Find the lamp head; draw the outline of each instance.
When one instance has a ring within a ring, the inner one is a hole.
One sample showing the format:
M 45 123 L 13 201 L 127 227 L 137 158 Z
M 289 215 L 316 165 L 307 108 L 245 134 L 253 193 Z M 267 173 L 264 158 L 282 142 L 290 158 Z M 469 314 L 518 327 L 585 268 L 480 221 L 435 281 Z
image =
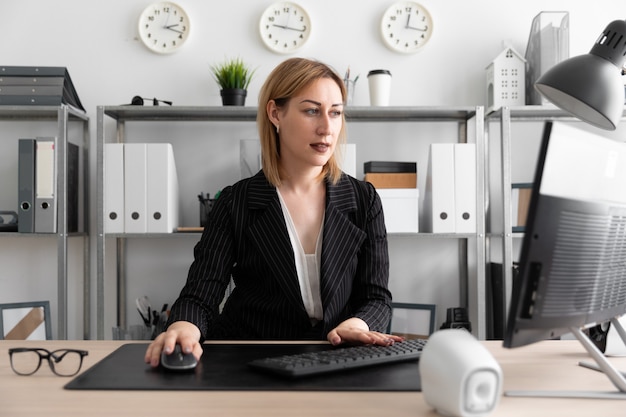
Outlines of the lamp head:
M 602 33 L 588 54 L 575 57 L 563 61 L 551 68 L 542 75 L 535 84 L 535 88 L 544 96 L 554 104 L 578 118 L 595 126 L 608 130 L 615 130 L 617 125 L 623 114 L 625 97 L 624 86 L 621 75 L 626 57 L 626 21 L 617 20 L 610 23 Z

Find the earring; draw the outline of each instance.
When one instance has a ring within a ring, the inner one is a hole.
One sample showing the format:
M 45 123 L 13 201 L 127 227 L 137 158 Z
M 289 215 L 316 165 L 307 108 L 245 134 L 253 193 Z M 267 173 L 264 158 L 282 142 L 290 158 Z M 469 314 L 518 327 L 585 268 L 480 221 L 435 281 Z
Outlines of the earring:
M 279 125 L 276 125 L 276 133 L 279 134 Z

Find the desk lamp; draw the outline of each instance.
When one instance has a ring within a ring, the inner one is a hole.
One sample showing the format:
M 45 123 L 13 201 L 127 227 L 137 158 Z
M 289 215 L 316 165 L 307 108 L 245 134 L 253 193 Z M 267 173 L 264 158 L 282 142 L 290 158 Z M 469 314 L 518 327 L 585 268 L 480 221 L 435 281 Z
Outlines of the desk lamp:
M 625 99 L 624 84 L 621 77 L 624 73 L 624 63 L 626 59 L 626 21 L 617 20 L 610 23 L 601 34 L 588 54 L 578 56 L 562 61 L 544 73 L 535 84 L 535 88 L 545 97 L 557 106 L 570 113 L 576 117 L 597 127 L 608 130 L 615 130 L 623 112 Z

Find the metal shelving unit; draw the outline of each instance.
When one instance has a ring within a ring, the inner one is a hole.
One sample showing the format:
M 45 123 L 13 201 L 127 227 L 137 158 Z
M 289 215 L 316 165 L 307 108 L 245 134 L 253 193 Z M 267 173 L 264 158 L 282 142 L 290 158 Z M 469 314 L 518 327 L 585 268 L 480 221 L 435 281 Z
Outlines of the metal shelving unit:
M 67 339 L 68 299 L 68 238 L 73 237 L 83 238 L 83 263 L 84 267 L 83 276 L 84 289 L 83 326 L 84 337 L 89 338 L 90 310 L 90 274 L 89 221 L 88 187 L 89 179 L 89 118 L 85 113 L 67 105 L 58 106 L 0 106 L 0 120 L 5 121 L 28 122 L 56 121 L 57 127 L 54 135 L 57 139 L 55 157 L 56 166 L 61 168 L 57 170 L 57 230 L 56 237 L 57 255 L 58 339 Z M 82 142 L 81 147 L 83 168 L 81 181 L 83 186 L 82 190 L 83 196 L 82 202 L 83 217 L 82 232 L 69 234 L 67 230 L 67 147 L 70 123 L 78 123 L 82 125 Z M 31 238 L 41 238 L 50 237 L 50 234 L 36 233 L 2 233 L 0 238 L 13 238 L 18 237 Z
M 577 118 L 551 104 L 545 105 L 534 105 L 514 107 L 504 107 L 486 116 L 486 130 L 488 139 L 492 123 L 499 123 L 500 145 L 500 153 L 491 157 L 498 157 L 499 167 L 501 171 L 499 188 L 498 192 L 501 193 L 501 207 L 492 207 L 491 210 L 496 210 L 502 213 L 501 223 L 496 226 L 496 230 L 488 233 L 487 246 L 488 248 L 490 239 L 502 239 L 501 247 L 503 290 L 505 313 L 508 314 L 512 289 L 513 271 L 513 239 L 516 235 L 523 236 L 522 234 L 512 232 L 511 203 L 511 190 L 512 178 L 511 174 L 512 156 L 511 147 L 513 139 L 512 127 L 514 123 L 544 122 L 548 121 L 581 122 Z M 626 107 L 623 113 L 622 119 L 626 120 Z M 486 139 L 486 146 L 488 149 L 490 140 Z
M 104 281 L 105 271 L 106 237 L 115 237 L 117 242 L 118 306 L 118 324 L 124 327 L 126 318 L 124 288 L 125 283 L 124 268 L 124 241 L 137 235 L 117 234 L 104 235 L 104 144 L 106 136 L 106 118 L 114 119 L 117 142 L 125 142 L 126 136 L 125 129 L 128 122 L 170 121 L 183 122 L 220 122 L 224 121 L 245 122 L 256 122 L 257 107 L 149 106 L 98 106 L 97 111 L 97 198 L 97 263 L 96 292 L 97 338 L 104 339 Z M 469 107 L 348 107 L 345 112 L 348 122 L 439 122 L 456 123 L 458 127 L 458 142 L 471 141 L 477 143 L 477 213 L 485 213 L 484 130 L 484 110 L 482 106 Z M 477 218 L 477 234 L 436 234 L 429 233 L 407 234 L 407 236 L 421 238 L 458 239 L 461 262 L 461 281 L 466 283 L 466 287 L 461 289 L 461 302 L 467 306 L 470 314 L 470 320 L 475 323 L 474 332 L 479 338 L 485 338 L 485 229 L 484 216 L 480 214 Z M 475 258 L 476 271 L 472 274 L 468 274 L 468 244 L 475 245 Z M 161 238 L 171 238 L 173 234 L 154 236 Z

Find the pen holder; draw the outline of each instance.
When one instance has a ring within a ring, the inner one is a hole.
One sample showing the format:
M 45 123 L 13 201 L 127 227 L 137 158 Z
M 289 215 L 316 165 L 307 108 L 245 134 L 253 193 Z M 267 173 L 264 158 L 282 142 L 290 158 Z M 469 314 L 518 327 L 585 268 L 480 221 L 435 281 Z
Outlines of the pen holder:
M 201 227 L 205 227 L 207 217 L 211 210 L 212 210 L 215 199 L 205 198 L 201 198 L 199 202 L 200 204 L 199 209 L 200 221 L 200 225 Z
M 355 80 L 344 80 L 344 82 L 346 90 L 346 105 L 350 106 L 353 105 L 354 101 Z

